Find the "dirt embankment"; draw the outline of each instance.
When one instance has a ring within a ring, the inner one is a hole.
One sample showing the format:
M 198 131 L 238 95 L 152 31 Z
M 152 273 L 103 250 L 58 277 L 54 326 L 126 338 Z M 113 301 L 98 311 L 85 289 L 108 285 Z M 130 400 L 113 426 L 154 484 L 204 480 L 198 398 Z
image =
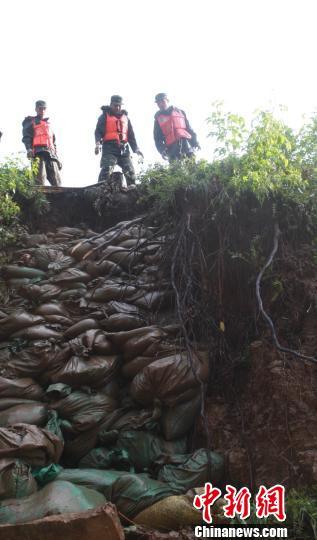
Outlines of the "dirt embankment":
M 251 275 L 249 265 L 241 254 L 255 255 L 251 251 L 258 247 L 260 256 L 255 264 L 259 270 L 272 247 L 272 235 L 265 235 L 263 221 L 249 207 L 242 206 L 235 227 L 234 253 L 229 257 L 223 256 L 219 227 L 213 223 L 202 228 L 201 237 L 209 268 L 216 266 L 216 271 L 207 271 L 200 285 L 209 300 L 208 309 L 213 308 L 215 320 L 224 318 L 226 323 L 225 333 L 215 332 L 210 342 L 212 372 L 207 392 L 206 416 L 212 448 L 226 456 L 226 481 L 236 484 L 246 484 L 254 488 L 262 483 L 267 484 L 281 483 L 290 486 L 308 485 L 317 481 L 317 426 L 315 416 L 317 401 L 317 365 L 277 351 L 273 344 L 271 333 L 261 317 L 255 297 L 255 274 Z M 262 283 L 264 304 L 273 319 L 276 331 L 282 343 L 311 356 L 316 356 L 317 346 L 316 321 L 317 281 L 311 243 L 299 233 L 288 234 L 287 217 L 282 216 L 282 233 L 277 254 Z M 51 194 L 51 211 L 45 224 L 74 225 L 85 220 L 87 225 L 99 228 L 112 225 L 124 216 L 131 219 L 142 209 L 134 193 L 116 193 L 108 200 L 103 200 L 103 211 L 96 211 L 90 191 L 74 194 Z M 207 439 L 202 423 L 193 442 L 193 446 Z M 190 211 L 199 215 L 199 208 L 195 208 L 197 201 L 193 201 Z M 229 232 L 225 231 L 225 242 L 230 245 Z M 171 261 L 166 264 L 165 272 L 169 273 Z M 43 223 L 38 224 L 43 230 Z

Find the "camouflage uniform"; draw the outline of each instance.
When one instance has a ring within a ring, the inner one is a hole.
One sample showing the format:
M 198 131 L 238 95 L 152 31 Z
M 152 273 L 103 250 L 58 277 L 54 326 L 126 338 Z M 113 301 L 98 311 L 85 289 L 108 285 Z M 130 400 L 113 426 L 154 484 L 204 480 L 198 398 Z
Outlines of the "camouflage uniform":
M 99 175 L 98 182 L 106 181 L 108 182 L 113 172 L 116 165 L 119 165 L 122 169 L 122 171 L 126 179 L 127 185 L 135 184 L 136 177 L 132 161 L 129 153 L 125 154 L 119 156 L 109 152 L 109 146 L 103 145 L 102 155 L 100 164 L 101 170 Z
M 119 143 L 115 140 L 103 141 L 106 123 L 106 114 L 117 116 L 119 119 L 122 114 L 128 115 L 124 109 L 118 114 L 113 113 L 108 105 L 101 107 L 102 113 L 98 119 L 95 134 L 95 142 L 97 144 L 102 142 L 102 155 L 100 164 L 101 170 L 99 175 L 98 182 L 107 181 L 108 183 L 115 166 L 119 164 L 126 179 L 127 185 L 135 184 L 136 178 L 134 167 L 130 155 L 129 144 L 133 152 L 139 152 L 138 147 L 130 119 L 128 122 L 128 143 Z
M 55 135 L 53 135 L 54 148 L 49 148 L 45 146 L 36 147 L 34 151 L 34 158 L 38 163 L 38 171 L 35 180 L 37 184 L 44 185 L 46 178 L 52 186 L 61 186 L 61 179 L 59 171 L 61 166 L 56 153 Z M 23 128 L 23 137 L 22 141 L 25 145 L 27 151 L 33 148 L 33 134 L 34 136 L 33 122 L 38 123 L 41 119 L 37 116 L 33 117 L 29 116 L 24 119 L 22 124 Z
M 58 163 L 50 158 L 46 153 L 42 153 L 37 153 L 34 160 L 38 162 L 38 171 L 36 175 L 35 180 L 36 184 L 41 185 L 45 184 L 46 177 L 48 181 L 52 186 L 61 186 L 61 180 Z

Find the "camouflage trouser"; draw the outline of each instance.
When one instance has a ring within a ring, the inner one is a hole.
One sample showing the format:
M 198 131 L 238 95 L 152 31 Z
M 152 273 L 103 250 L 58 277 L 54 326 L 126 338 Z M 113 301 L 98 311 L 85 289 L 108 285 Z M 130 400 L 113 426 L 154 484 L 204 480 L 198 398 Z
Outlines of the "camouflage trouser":
M 193 149 L 190 145 L 187 139 L 180 139 L 180 140 L 170 145 L 167 149 L 167 154 L 169 162 L 172 162 L 177 160 L 181 160 L 185 158 L 189 158 L 194 156 L 194 151 Z
M 38 155 L 34 158 L 38 161 L 38 171 L 35 180 L 37 185 L 44 185 L 46 177 L 52 186 L 61 186 L 61 179 L 57 162 L 48 156 Z
M 102 154 L 100 166 L 101 166 L 101 170 L 99 175 L 98 182 L 109 181 L 110 177 L 113 172 L 115 166 L 118 165 L 122 168 L 122 171 L 126 179 L 127 185 L 135 184 L 136 177 L 134 167 L 130 155 L 118 156 L 108 152 Z

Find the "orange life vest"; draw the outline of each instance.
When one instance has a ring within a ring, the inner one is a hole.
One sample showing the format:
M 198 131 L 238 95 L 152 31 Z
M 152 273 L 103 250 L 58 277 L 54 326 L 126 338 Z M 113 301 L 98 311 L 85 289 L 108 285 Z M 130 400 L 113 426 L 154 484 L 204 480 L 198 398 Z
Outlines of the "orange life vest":
M 185 117 L 182 111 L 176 109 L 169 115 L 160 114 L 157 116 L 157 120 L 160 126 L 164 136 L 167 147 L 168 146 L 179 140 L 183 138 L 187 139 L 191 139 L 191 135 L 186 129 L 186 122 Z
M 33 123 L 33 148 L 36 146 L 46 147 L 54 149 L 53 134 L 50 125 L 47 120 L 40 120 L 40 122 L 36 124 L 33 118 L 32 125 Z
M 105 130 L 103 140 L 106 141 L 111 141 L 115 140 L 119 143 L 123 142 L 124 143 L 128 142 L 128 117 L 124 113 L 119 119 L 116 115 L 111 115 L 107 113 L 105 120 Z

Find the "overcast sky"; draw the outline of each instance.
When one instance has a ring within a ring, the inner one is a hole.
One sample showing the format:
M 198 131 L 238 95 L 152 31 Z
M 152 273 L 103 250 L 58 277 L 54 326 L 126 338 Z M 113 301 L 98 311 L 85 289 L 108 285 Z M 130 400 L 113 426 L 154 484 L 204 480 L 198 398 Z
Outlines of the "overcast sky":
M 289 107 L 287 118 L 291 125 L 298 128 L 303 113 L 309 114 L 317 109 L 316 66 L 316 40 L 317 0 L 265 0 L 137 0 L 103 1 L 53 0 L 49 2 L 34 0 L 2 0 L 0 4 L 1 73 L 0 129 L 4 134 L 0 149 L 1 155 L 25 151 L 21 141 L 21 123 L 24 117 L 34 113 L 34 100 L 45 99 L 48 103 L 48 113 L 56 134 L 59 153 L 63 164 L 63 185 L 88 185 L 96 182 L 99 169 L 99 158 L 94 155 L 94 131 L 101 105 L 108 104 L 113 93 L 122 95 L 136 134 L 138 143 L 148 163 L 159 159 L 153 141 L 153 116 L 156 111 L 154 94 L 164 91 L 168 93 L 172 103 L 185 110 L 202 146 L 201 157 L 211 156 L 211 141 L 206 138 L 207 128 L 205 122 L 214 100 L 224 100 L 230 110 L 247 115 L 255 109 L 281 103 Z

